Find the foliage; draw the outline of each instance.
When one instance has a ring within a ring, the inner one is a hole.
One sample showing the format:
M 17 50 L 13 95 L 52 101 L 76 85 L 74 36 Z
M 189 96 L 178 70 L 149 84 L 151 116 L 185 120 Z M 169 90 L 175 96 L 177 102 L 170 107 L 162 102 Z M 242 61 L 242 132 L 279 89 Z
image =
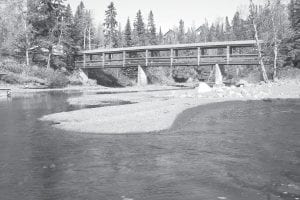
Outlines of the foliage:
M 290 19 L 293 32 L 293 37 L 291 38 L 292 42 L 289 54 L 290 54 L 294 64 L 297 68 L 300 68 L 300 1 L 298 0 L 291 0 L 289 7 L 290 11 Z
M 154 20 L 153 12 L 151 11 L 150 11 L 148 19 L 147 34 L 147 36 L 148 44 L 152 45 L 156 45 L 157 43 L 157 39 L 156 28 Z
M 124 46 L 127 47 L 131 47 L 133 44 L 132 35 L 132 31 L 129 17 L 127 20 L 127 22 L 125 27 L 124 36 Z
M 6 72 L 10 72 L 18 74 L 21 74 L 24 70 L 26 66 L 23 64 L 21 64 L 15 61 L 16 60 L 9 59 L 7 59 L 1 62 L 0 63 L 0 70 Z
M 179 22 L 179 29 L 177 35 L 177 39 L 179 43 L 185 43 L 185 32 L 184 21 L 181 19 Z
M 118 23 L 116 19 L 117 14 L 116 9 L 113 2 L 111 2 L 105 12 L 106 17 L 105 20 L 104 24 L 105 30 L 104 28 L 105 45 L 106 47 L 111 48 L 118 47 L 118 36 L 117 29 Z
M 139 10 L 137 13 L 136 18 L 134 22 L 134 27 L 133 31 L 134 39 L 134 44 L 137 46 L 144 46 L 146 43 L 146 33 L 145 26 L 142 15 L 141 11 Z
M 69 81 L 65 74 L 58 70 L 55 71 L 51 69 L 47 69 L 46 72 L 46 77 L 47 75 L 46 81 L 47 79 L 47 85 L 51 88 L 59 88 L 67 86 L 67 85 L 69 82 Z

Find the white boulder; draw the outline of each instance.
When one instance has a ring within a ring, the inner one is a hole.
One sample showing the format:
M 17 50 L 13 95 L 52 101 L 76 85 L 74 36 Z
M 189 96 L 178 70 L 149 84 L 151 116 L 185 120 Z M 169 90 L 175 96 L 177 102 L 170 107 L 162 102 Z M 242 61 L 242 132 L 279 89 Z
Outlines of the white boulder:
M 200 82 L 198 87 L 197 88 L 197 92 L 201 94 L 201 93 L 205 93 L 213 91 L 212 90 L 212 88 L 210 86 L 203 82 Z

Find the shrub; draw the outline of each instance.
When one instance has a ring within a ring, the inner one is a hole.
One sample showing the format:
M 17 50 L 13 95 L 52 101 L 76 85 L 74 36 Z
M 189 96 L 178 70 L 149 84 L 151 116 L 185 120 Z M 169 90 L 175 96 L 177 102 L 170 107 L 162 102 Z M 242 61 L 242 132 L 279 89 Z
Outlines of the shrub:
M 300 79 L 300 69 L 291 67 L 287 67 L 280 69 L 278 72 L 278 78 L 281 79 Z
M 31 66 L 30 69 L 30 73 L 29 71 L 30 75 L 31 75 L 38 78 L 45 79 L 47 78 L 47 72 L 46 74 L 47 69 L 46 68 L 42 68 L 37 66 Z
M 47 80 L 47 85 L 51 88 L 59 88 L 67 86 L 67 85 L 69 82 L 68 78 L 61 72 L 52 70 L 53 69 L 48 69 L 46 70 Z
M 0 64 L 0 68 L 1 70 L 10 72 L 14 73 L 19 74 L 23 73 L 26 68 L 26 65 L 22 64 L 19 63 L 11 59 L 7 59 L 3 61 Z
M 8 74 L 3 76 L 1 79 L 3 81 L 10 84 L 16 84 L 20 83 L 20 77 L 14 74 L 10 73 Z
M 147 76 L 150 83 L 154 84 L 158 84 L 169 85 L 174 84 L 174 83 L 173 79 L 169 77 L 169 73 L 170 73 L 168 68 L 160 67 L 156 67 L 158 68 L 148 68 L 146 71 Z

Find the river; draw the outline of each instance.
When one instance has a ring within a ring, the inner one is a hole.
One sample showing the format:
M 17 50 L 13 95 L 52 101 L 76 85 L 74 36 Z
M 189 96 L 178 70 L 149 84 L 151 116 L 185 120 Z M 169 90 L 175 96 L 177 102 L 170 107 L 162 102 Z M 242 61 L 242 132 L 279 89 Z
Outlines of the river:
M 148 133 L 117 135 L 85 134 L 64 131 L 53 128 L 50 122 L 43 122 L 38 119 L 44 115 L 69 110 L 80 109 L 69 105 L 66 101 L 67 97 L 80 95 L 80 93 L 46 92 L 12 98 L 6 101 L 0 101 L 0 200 L 146 200 L 211 200 L 215 199 L 248 200 L 261 199 L 268 200 L 275 199 L 296 200 L 300 199 L 300 100 L 278 100 L 235 102 L 230 102 L 207 105 L 187 110 L 179 116 L 171 129 L 157 133 Z

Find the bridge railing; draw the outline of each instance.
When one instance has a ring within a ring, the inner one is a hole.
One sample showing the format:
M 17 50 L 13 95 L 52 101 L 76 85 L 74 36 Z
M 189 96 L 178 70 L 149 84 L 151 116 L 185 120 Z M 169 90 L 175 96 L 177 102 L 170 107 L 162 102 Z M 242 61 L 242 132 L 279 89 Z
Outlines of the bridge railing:
M 110 68 L 135 67 L 139 66 L 146 67 L 161 67 L 184 66 L 198 66 L 219 64 L 222 65 L 258 65 L 258 54 L 252 52 L 256 52 L 255 47 L 255 41 L 232 41 L 230 42 L 221 42 L 189 44 L 169 45 L 148 46 L 142 47 L 119 48 L 113 49 L 104 49 L 85 51 L 81 53 L 82 59 L 75 62 L 75 66 L 79 68 Z M 93 59 L 95 55 L 98 58 Z
M 198 56 L 188 56 L 172 57 L 173 61 L 167 57 L 151 57 L 147 59 L 145 58 L 129 58 L 124 61 L 120 59 L 107 60 L 103 62 L 102 60 L 98 60 L 78 61 L 75 62 L 75 66 L 78 68 L 106 68 L 104 67 L 111 68 L 118 68 L 135 66 L 150 67 L 157 67 L 178 66 L 201 66 L 217 64 L 224 65 L 258 65 L 258 54 L 244 55 L 230 55 L 229 60 L 226 55 L 209 55 L 211 56 L 206 55 L 201 57 L 198 63 Z

